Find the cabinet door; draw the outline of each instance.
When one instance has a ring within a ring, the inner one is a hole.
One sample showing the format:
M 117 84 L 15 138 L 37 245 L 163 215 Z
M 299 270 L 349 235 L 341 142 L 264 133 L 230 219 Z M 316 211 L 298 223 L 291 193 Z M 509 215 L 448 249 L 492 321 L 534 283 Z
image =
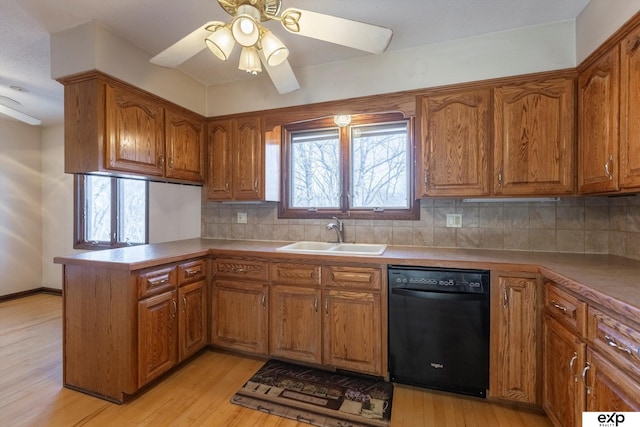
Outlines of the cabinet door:
M 275 285 L 271 287 L 270 308 L 270 328 L 269 339 L 270 355 L 317 364 L 321 363 L 322 357 L 321 347 L 322 343 L 320 306 L 321 302 L 321 290 L 316 288 Z
M 177 312 L 176 291 L 171 291 L 139 301 L 138 306 L 138 387 L 142 386 L 168 370 L 176 364 L 178 359 L 177 342 Z
M 323 321 L 324 339 L 324 364 L 331 366 L 378 375 L 384 375 L 381 360 L 382 345 L 381 316 L 381 306 L 380 295 L 376 293 L 357 292 L 329 291 L 324 294 L 324 317 Z
M 180 307 L 179 322 L 179 360 L 181 361 L 192 355 L 205 346 L 207 334 L 205 286 L 205 281 L 199 281 L 181 287 L 178 291 L 178 303 Z
M 620 119 L 621 123 L 620 130 L 620 187 L 625 188 L 635 188 L 640 187 L 640 28 L 636 28 L 622 41 L 621 48 L 622 59 L 621 64 L 621 104 Z
M 491 289 L 491 324 L 490 387 L 489 393 L 491 397 L 535 404 L 537 399 L 537 301 L 537 278 L 531 277 L 521 277 L 499 276 L 493 279 Z
M 166 157 L 165 173 L 167 177 L 195 182 L 203 182 L 204 178 L 204 126 L 203 121 L 196 116 L 182 112 L 174 111 L 167 109 L 165 115 Z
M 580 375 L 585 362 L 585 352 L 586 346 L 584 342 L 560 323 L 548 315 L 545 315 L 543 323 L 543 389 L 542 402 L 543 408 L 554 424 L 559 427 L 580 427 L 582 419 L 581 414 L 585 409 L 585 396 L 583 384 Z
M 207 160 L 207 169 L 206 190 L 207 198 L 211 200 L 228 200 L 232 198 L 232 120 L 223 120 L 208 123 Z
M 569 194 L 574 191 L 574 149 L 575 145 L 574 86 L 574 78 L 566 78 L 498 87 L 494 91 L 494 194 L 507 195 L 538 195 Z
M 594 412 L 636 412 L 640 411 L 640 384 L 637 377 L 634 379 L 626 375 L 598 353 L 590 349 L 587 356 L 588 368 L 585 378 L 587 389 L 587 411 Z
M 489 117 L 491 98 L 489 89 L 439 95 L 418 97 L 420 118 L 420 143 L 417 148 L 417 163 L 416 184 L 418 197 L 435 196 L 477 196 L 489 194 L 489 185 L 490 121 Z
M 164 176 L 164 135 L 163 110 L 156 102 L 134 92 L 125 90 L 115 86 L 107 85 L 106 90 L 106 154 L 107 168 L 116 170 L 143 174 L 153 176 Z
M 234 151 L 233 172 L 234 176 L 233 183 L 233 195 L 234 199 L 243 200 L 261 200 L 263 197 L 263 176 L 264 172 L 263 155 L 263 145 L 261 123 L 261 118 L 257 116 L 235 120 L 234 133 Z
M 260 354 L 267 354 L 268 348 L 267 310 L 268 306 L 268 286 L 246 282 L 224 281 L 219 281 L 214 282 L 213 291 L 212 320 L 212 342 L 217 346 Z
M 578 188 L 579 192 L 585 194 L 612 191 L 618 190 L 618 148 L 620 60 L 618 45 L 578 75 Z

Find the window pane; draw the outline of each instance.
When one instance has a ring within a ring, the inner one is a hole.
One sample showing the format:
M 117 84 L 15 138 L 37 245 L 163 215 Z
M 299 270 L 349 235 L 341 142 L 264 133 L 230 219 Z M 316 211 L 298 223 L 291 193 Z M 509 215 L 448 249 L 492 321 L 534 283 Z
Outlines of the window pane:
M 351 152 L 352 158 L 351 171 L 352 175 L 350 207 L 355 209 L 392 208 L 406 208 L 410 207 L 409 198 L 409 143 L 407 122 L 399 122 L 367 126 L 354 126 L 351 130 Z
M 131 244 L 141 244 L 146 242 L 146 214 L 147 184 L 145 181 L 126 179 L 118 179 L 118 209 L 118 222 L 119 226 L 118 233 L 118 241 Z
M 110 242 L 111 218 L 111 178 L 99 176 L 85 176 L 85 204 L 86 224 L 85 237 L 88 242 Z
M 330 129 L 318 131 L 294 133 L 291 138 L 291 169 L 290 208 L 339 208 L 340 190 L 340 166 L 339 133 L 337 129 Z

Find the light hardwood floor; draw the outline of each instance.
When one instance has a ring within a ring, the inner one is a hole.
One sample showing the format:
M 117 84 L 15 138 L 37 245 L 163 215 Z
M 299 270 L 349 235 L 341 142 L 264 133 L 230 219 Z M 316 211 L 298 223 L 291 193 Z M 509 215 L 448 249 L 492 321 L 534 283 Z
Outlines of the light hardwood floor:
M 61 297 L 48 295 L 36 295 L 0 304 L 0 427 L 25 426 L 217 426 L 309 427 L 308 425 L 232 405 L 229 401 L 232 394 L 263 364 L 263 360 L 214 351 L 205 352 L 127 404 L 117 405 L 62 387 Z M 543 415 L 514 409 L 476 399 L 396 385 L 394 395 L 391 427 L 450 426 L 551 427 L 550 421 Z

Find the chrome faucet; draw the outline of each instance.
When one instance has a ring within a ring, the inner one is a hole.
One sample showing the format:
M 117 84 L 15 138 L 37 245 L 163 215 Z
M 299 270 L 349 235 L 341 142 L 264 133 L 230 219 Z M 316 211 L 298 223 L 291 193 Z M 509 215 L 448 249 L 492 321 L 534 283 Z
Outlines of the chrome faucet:
M 344 240 L 343 237 L 344 226 L 342 221 L 336 217 L 332 217 L 332 219 L 336 221 L 334 222 L 330 222 L 330 223 L 326 225 L 326 229 L 329 230 L 333 229 L 337 232 L 338 243 L 343 243 Z

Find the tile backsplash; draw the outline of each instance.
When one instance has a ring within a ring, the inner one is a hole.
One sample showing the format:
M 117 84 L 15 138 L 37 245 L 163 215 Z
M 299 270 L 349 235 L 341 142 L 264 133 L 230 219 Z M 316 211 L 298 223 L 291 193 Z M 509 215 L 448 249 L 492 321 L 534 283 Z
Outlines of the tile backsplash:
M 557 202 L 522 202 L 468 203 L 458 199 L 421 199 L 420 219 L 413 221 L 345 220 L 345 241 L 356 242 L 455 248 L 478 248 L 612 254 L 640 260 L 640 197 L 631 195 L 615 197 L 574 197 L 562 198 Z M 304 220 L 278 219 L 277 203 L 243 204 L 207 202 L 202 205 L 202 236 L 208 238 L 297 241 L 302 240 L 321 241 L 336 240 L 335 231 L 324 228 L 330 220 Z M 462 228 L 446 228 L 446 214 L 462 214 Z M 237 223 L 237 213 L 247 213 L 247 223 Z

